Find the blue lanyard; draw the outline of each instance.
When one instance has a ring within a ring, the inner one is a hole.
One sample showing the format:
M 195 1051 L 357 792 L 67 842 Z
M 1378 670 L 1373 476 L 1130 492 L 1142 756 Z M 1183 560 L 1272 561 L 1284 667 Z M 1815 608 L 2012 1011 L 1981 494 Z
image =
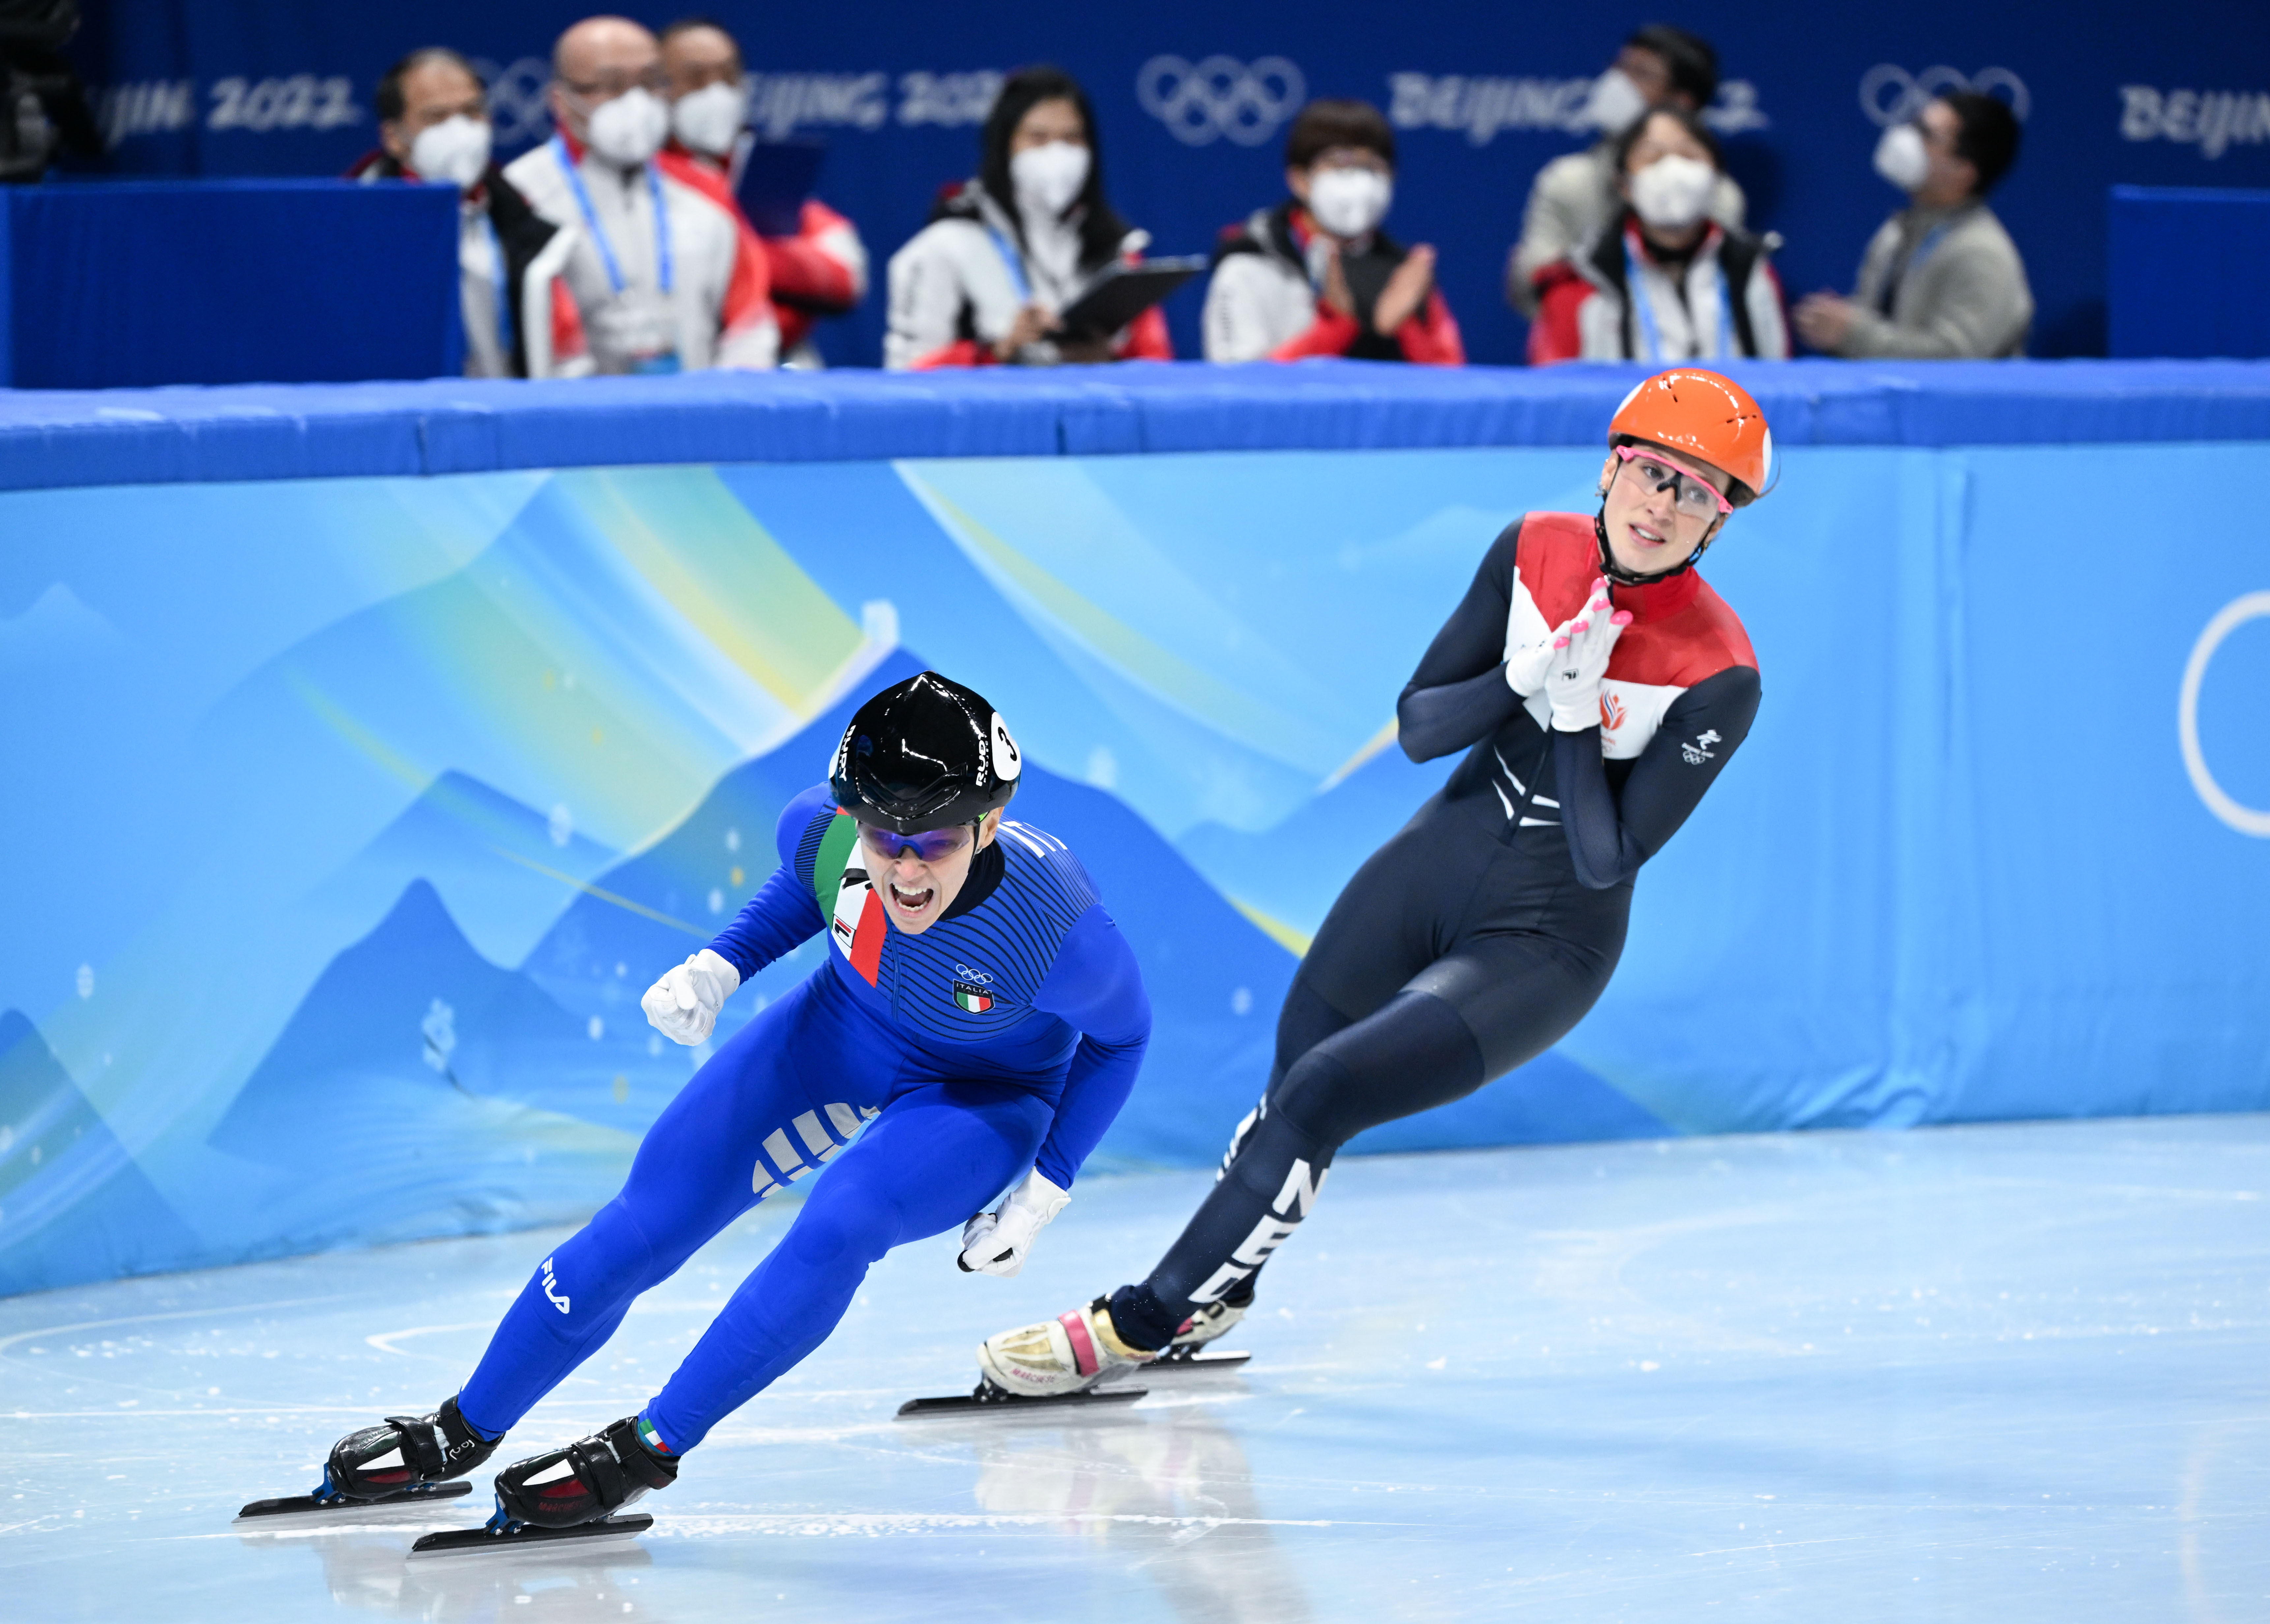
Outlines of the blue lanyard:
M 597 219 L 587 187 L 561 137 L 556 135 L 550 144 L 578 204 L 601 259 L 613 292 L 620 295 L 627 285 L 607 237 Z M 651 197 L 657 240 L 657 267 L 660 291 L 666 293 L 672 290 L 673 274 L 666 219 L 666 210 L 658 167 L 650 160 L 644 167 Z
M 1637 319 L 1647 353 L 1636 359 L 1655 361 L 1665 360 L 1659 329 L 1643 285 L 1641 266 L 1628 235 L 1624 241 L 1627 266 L 1627 294 Z M 1719 339 L 1717 354 L 1719 359 L 1733 359 L 1735 348 L 1730 307 L 1730 293 L 1722 262 L 1716 266 L 1718 281 L 1719 309 Z
M 1013 246 L 998 230 L 989 223 L 984 228 L 1003 261 L 1020 308 L 1031 302 L 1033 294 L 1020 256 Z
M 1908 256 L 1901 270 L 1901 278 L 1918 269 L 1936 249 L 1955 222 L 1951 219 L 1940 223 L 1927 233 Z
M 499 347 L 508 371 L 515 345 L 515 325 L 513 317 L 510 276 L 501 243 L 492 218 L 484 210 L 482 219 L 494 261 L 497 334 Z

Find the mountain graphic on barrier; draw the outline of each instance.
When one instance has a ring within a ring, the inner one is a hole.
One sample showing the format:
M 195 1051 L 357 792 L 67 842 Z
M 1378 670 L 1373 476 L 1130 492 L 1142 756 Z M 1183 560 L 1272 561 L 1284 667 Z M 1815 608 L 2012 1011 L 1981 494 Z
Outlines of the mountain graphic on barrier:
M 136 1273 L 177 1266 L 197 1253 L 197 1238 L 132 1161 L 29 1019 L 13 1008 L 0 1012 L 0 1295 L 72 1283 L 115 1267 Z
M 465 773 L 453 769 L 443 772 L 358 854 L 316 889 L 309 900 L 319 909 L 341 916 L 367 918 L 395 900 L 413 879 L 426 879 L 439 892 L 456 924 L 485 956 L 501 962 L 516 961 L 529 949 L 536 922 L 548 921 L 581 885 L 619 859 L 619 853 L 576 832 L 568 806 L 540 812 Z
M 332 960 L 210 1136 L 211 1147 L 281 1175 L 268 1203 L 279 1250 L 330 1242 L 338 1235 L 430 1232 L 429 1213 L 446 1210 L 471 1227 L 500 1227 L 586 1210 L 610 1193 L 622 1157 L 666 1094 L 632 1100 L 616 1057 L 523 975 L 491 964 L 468 944 L 429 881 L 414 880 L 377 928 Z

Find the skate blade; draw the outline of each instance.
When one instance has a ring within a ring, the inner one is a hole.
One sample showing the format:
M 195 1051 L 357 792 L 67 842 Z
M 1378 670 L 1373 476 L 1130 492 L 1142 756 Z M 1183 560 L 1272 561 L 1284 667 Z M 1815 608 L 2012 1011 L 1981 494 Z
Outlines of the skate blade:
M 1100 1405 L 1131 1402 L 1146 1396 L 1147 1389 L 1092 1387 L 1074 1393 L 1047 1397 L 1026 1397 L 1013 1394 L 983 1380 L 970 1394 L 914 1398 L 903 1403 L 896 1413 L 897 1419 L 926 1418 L 951 1415 L 1023 1413 L 1045 1408 L 1090 1407 Z
M 243 1506 L 235 1518 L 239 1522 L 269 1517 L 361 1514 L 406 1507 L 414 1508 L 468 1494 L 472 1486 L 469 1480 L 449 1480 L 419 1485 L 371 1500 L 322 1499 L 308 1494 L 258 1500 Z
M 655 1521 L 650 1515 L 633 1513 L 561 1529 L 525 1525 L 503 1531 L 486 1526 L 431 1533 L 418 1539 L 411 1547 L 411 1557 L 468 1554 L 478 1553 L 500 1554 L 542 1546 L 632 1538 L 646 1532 Z
M 1146 1365 L 1133 1368 L 1143 1372 L 1183 1369 L 1224 1369 L 1243 1365 L 1253 1357 L 1249 1351 L 1210 1349 L 1202 1345 L 1178 1350 L 1170 1349 Z

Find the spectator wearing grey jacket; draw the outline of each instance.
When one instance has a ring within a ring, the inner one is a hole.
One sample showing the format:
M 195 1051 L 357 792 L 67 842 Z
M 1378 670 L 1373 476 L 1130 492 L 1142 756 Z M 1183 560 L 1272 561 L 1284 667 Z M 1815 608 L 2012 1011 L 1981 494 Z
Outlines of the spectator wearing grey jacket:
M 1931 102 L 1913 122 L 1888 129 L 1874 159 L 1879 174 L 1910 194 L 1910 206 L 1891 217 L 1869 242 L 1852 298 L 1819 292 L 1800 301 L 1792 315 L 1800 336 L 1816 350 L 1845 358 L 1890 357 L 1925 359 L 2000 358 L 2021 355 L 2035 308 L 2021 256 L 1984 198 L 2015 160 L 2020 139 L 2018 121 L 2006 103 L 1984 94 L 1950 92 Z

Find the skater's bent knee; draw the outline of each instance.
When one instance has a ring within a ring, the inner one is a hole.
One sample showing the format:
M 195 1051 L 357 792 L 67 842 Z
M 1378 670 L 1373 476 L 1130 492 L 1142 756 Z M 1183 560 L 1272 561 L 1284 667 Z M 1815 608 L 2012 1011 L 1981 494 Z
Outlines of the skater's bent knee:
M 817 1188 L 780 1244 L 797 1263 L 818 1269 L 855 1263 L 864 1265 L 879 1260 L 895 1242 L 901 1224 L 895 1204 L 879 1192 L 852 1187 L 831 1193 L 825 1183 Z

